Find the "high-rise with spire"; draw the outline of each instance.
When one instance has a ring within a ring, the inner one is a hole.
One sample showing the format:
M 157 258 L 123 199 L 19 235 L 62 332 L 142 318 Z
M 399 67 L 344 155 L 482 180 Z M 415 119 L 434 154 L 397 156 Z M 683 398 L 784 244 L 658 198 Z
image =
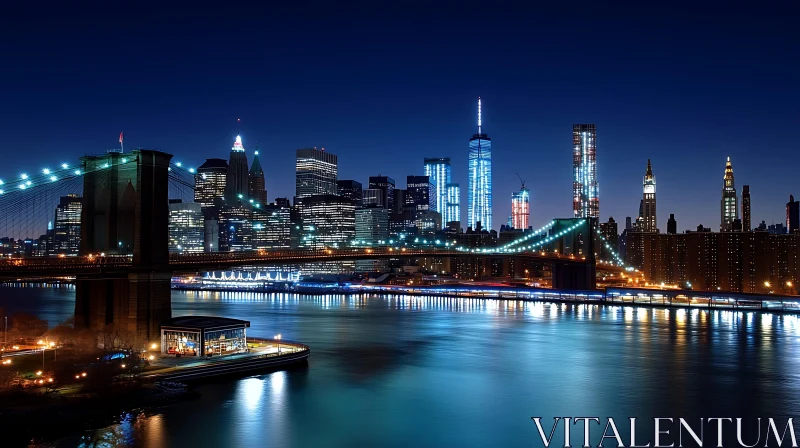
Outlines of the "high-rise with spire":
M 483 229 L 492 230 L 492 184 L 491 161 L 491 140 L 488 135 L 482 132 L 481 101 L 479 96 L 478 101 L 478 129 L 469 142 L 468 177 L 468 215 L 467 226 L 476 229 L 479 221 Z
M 225 200 L 228 204 L 232 204 L 245 198 L 248 194 L 248 187 L 249 179 L 247 159 L 240 135 L 237 135 L 234 145 L 231 149 L 226 179 Z
M 657 233 L 656 202 L 656 180 L 652 171 L 650 159 L 648 159 L 646 173 L 643 179 L 643 197 L 640 209 L 640 231 L 647 232 Z
M 738 199 L 734 182 L 734 175 L 730 158 L 728 156 L 724 176 L 724 183 L 722 191 L 721 206 L 721 218 L 720 231 L 734 231 L 734 221 L 739 219 Z
M 260 163 L 258 149 L 254 153 L 254 157 L 252 165 L 249 172 L 248 191 L 248 195 L 250 199 L 254 200 L 254 202 L 263 206 L 267 204 L 267 194 L 265 184 L 264 172 Z

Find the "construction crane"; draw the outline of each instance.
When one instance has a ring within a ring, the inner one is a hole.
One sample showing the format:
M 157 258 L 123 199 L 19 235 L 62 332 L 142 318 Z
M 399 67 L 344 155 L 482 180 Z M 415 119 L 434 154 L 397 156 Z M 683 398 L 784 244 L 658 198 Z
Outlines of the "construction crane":
M 525 180 L 523 180 L 519 174 L 520 173 L 516 173 L 516 174 L 521 182 L 521 187 L 524 188 L 525 186 Z

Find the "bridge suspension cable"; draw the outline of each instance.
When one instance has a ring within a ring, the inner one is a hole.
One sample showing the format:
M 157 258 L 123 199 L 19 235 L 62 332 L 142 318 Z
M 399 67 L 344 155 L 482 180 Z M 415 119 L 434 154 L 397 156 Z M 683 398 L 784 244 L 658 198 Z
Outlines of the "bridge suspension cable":
M 56 208 L 61 197 L 71 195 L 83 196 L 84 174 L 109 168 L 112 164 L 104 164 L 87 171 L 82 168 L 79 162 L 74 164 L 64 163 L 53 169 L 47 168 L 36 171 L 23 172 L 16 179 L 9 181 L 0 181 L 0 237 L 9 237 L 17 239 L 36 238 L 46 233 L 47 224 L 54 221 Z M 116 165 L 136 163 L 135 157 L 125 157 L 116 162 L 110 162 Z
M 555 221 L 550 221 L 548 224 L 536 230 L 537 231 L 530 232 L 524 236 L 515 240 L 504 245 L 499 248 L 500 251 L 505 251 L 512 248 L 512 247 L 523 243 L 537 236 L 541 237 L 544 232 L 552 227 L 555 223 Z
M 630 268 L 624 262 L 614 249 L 610 245 L 607 240 L 602 234 L 599 229 L 595 229 L 596 233 L 600 238 L 604 245 L 604 246 L 612 256 L 618 265 L 625 268 Z

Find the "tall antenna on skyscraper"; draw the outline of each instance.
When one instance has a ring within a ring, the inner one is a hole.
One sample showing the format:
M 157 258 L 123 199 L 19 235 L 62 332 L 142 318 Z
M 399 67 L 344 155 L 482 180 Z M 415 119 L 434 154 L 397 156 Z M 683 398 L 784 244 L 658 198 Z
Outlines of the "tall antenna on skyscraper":
M 482 98 L 478 97 L 478 134 L 481 134 L 481 126 L 482 122 L 481 117 L 481 99 Z
M 241 119 L 239 118 L 237 118 L 237 136 L 240 135 L 240 123 Z

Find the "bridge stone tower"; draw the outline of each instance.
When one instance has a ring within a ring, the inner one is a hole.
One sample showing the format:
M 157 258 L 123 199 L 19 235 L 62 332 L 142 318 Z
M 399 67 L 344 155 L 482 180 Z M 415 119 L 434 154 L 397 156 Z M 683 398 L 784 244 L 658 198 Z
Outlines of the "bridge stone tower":
M 571 219 L 556 219 L 550 234 L 555 234 L 574 225 L 581 220 L 586 221 L 577 231 L 568 233 L 557 241 L 555 247 L 560 255 L 574 256 L 574 260 L 557 261 L 553 265 L 552 282 L 555 289 L 569 289 L 592 290 L 596 289 L 596 271 L 595 262 L 596 234 L 597 218 L 575 218 Z
M 79 326 L 118 337 L 120 343 L 140 347 L 159 339 L 159 327 L 161 322 L 171 317 L 170 279 L 168 244 L 168 172 L 171 155 L 159 151 L 139 149 L 129 154 L 111 153 L 101 156 L 87 156 L 82 159 L 84 175 L 84 195 L 81 219 L 81 255 L 133 255 L 133 267 L 130 273 L 92 277 L 77 277 L 76 282 L 75 324 Z

